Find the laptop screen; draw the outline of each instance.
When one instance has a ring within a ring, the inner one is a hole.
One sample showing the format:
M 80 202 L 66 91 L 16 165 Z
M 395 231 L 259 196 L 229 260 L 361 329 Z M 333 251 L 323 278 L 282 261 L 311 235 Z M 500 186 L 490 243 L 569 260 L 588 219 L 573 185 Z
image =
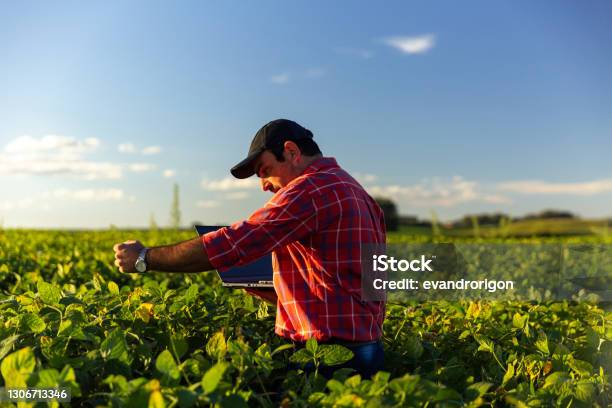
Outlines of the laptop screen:
M 250 284 L 264 282 L 269 282 L 270 286 L 273 279 L 273 275 L 271 254 L 268 254 L 248 264 L 231 268 L 223 273 L 219 273 L 219 275 L 224 284 L 228 284 L 232 285 L 239 284 Z M 197 232 L 200 236 L 207 233 L 223 228 L 223 226 L 210 226 L 196 225 L 195 228 Z

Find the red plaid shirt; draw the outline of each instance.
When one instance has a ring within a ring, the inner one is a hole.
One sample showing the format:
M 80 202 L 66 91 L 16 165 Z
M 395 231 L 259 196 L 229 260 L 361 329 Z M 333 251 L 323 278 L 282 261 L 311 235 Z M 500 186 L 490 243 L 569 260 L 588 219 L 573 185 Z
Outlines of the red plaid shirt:
M 202 239 L 211 263 L 221 273 L 231 267 L 249 263 L 272 251 L 274 289 L 278 297 L 275 333 L 298 342 L 313 337 L 320 341 L 332 338 L 354 341 L 376 340 L 381 337 L 385 310 L 385 302 L 361 300 L 361 245 L 368 243 L 385 243 L 385 226 L 382 210 L 358 183 L 331 158 L 321 158 L 313 163 L 298 177 L 276 192 L 269 201 L 246 220 L 204 235 Z

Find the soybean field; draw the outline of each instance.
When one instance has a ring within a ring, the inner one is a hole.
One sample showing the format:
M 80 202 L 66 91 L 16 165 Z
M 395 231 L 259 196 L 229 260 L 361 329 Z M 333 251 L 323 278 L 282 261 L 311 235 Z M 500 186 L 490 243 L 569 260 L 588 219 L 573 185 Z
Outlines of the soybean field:
M 222 287 L 215 273 L 184 274 L 156 273 L 141 275 L 119 273 L 113 264 L 113 244 L 130 239 L 138 239 L 148 246 L 172 243 L 193 237 L 195 232 L 162 230 L 44 231 L 0 229 L 0 388 L 70 388 L 72 402 L 50 402 L 50 406 L 173 407 L 217 406 L 222 407 L 264 406 L 329 407 L 607 407 L 612 405 L 612 315 L 609 304 L 582 292 L 563 300 L 534 295 L 533 299 L 507 300 L 436 300 L 418 299 L 389 302 L 384 326 L 385 370 L 366 381 L 348 369 L 337 370 L 332 379 L 288 367 L 290 363 L 341 364 L 352 356 L 347 348 L 310 342 L 300 351 L 274 334 L 274 307 L 242 291 Z M 468 242 L 472 245 L 559 242 L 578 245 L 611 244 L 608 236 L 496 238 L 478 238 L 411 235 L 407 233 L 389 233 L 389 243 Z M 18 406 L 44 406 L 48 403 L 19 402 Z

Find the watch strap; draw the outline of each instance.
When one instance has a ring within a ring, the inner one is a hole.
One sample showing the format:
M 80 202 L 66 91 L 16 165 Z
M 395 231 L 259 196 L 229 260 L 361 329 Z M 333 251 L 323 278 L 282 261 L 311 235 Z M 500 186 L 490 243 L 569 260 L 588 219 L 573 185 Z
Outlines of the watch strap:
M 143 272 L 139 272 L 139 273 L 143 273 L 147 272 L 148 268 L 148 266 L 146 260 L 146 255 L 149 249 L 150 248 L 144 247 L 140 252 L 136 262 L 138 263 L 142 263 L 145 265 L 145 269 Z

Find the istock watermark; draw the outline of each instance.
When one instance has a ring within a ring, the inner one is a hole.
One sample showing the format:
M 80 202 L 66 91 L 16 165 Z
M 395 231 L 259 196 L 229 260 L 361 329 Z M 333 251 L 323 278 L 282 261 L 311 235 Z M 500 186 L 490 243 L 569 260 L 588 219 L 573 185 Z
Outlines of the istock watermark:
M 423 254 L 420 259 L 407 260 L 405 259 L 399 259 L 399 260 L 392 256 L 382 255 L 375 255 L 373 257 L 373 261 L 372 265 L 374 271 L 381 271 L 383 272 L 388 270 L 393 271 L 400 271 L 404 272 L 409 270 L 414 271 L 432 271 L 430 264 L 434 258 L 427 259 Z
M 397 302 L 413 300 L 457 299 L 542 300 L 612 301 L 612 291 L 609 284 L 612 280 L 612 246 L 604 244 L 503 244 L 455 244 L 420 244 L 364 245 L 362 249 L 362 289 L 365 300 L 387 300 Z

